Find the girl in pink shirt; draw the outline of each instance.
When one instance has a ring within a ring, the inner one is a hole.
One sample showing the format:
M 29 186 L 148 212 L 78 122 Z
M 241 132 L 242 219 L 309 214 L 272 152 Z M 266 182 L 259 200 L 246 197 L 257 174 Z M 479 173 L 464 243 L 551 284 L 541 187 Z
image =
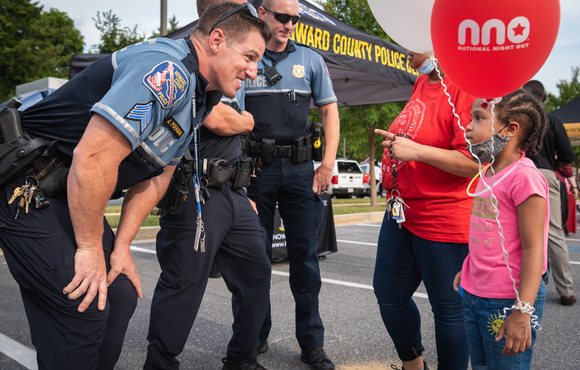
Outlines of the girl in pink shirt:
M 470 222 L 469 254 L 454 281 L 454 289 L 462 288 L 472 370 L 492 369 L 497 370 L 531 369 L 532 350 L 543 314 L 546 293 L 542 275 L 546 268 L 546 261 L 549 214 L 548 197 L 548 186 L 545 179 L 532 162 L 524 154 L 525 149 L 533 154 L 539 150 L 545 126 L 545 113 L 541 103 L 525 90 L 519 90 L 501 99 L 496 105 L 481 99 L 476 99 L 471 111 L 472 121 L 467 127 L 467 137 L 473 145 L 472 151 L 484 163 L 491 163 L 494 156 L 493 169 L 486 166 L 475 190 Z M 492 114 L 493 118 L 493 146 L 491 142 L 492 131 Z

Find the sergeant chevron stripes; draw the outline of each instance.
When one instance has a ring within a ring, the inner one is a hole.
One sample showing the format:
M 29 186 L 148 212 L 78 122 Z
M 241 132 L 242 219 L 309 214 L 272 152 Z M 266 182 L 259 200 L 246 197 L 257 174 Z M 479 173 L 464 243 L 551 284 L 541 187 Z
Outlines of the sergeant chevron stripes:
M 140 122 L 140 133 L 143 133 L 149 124 L 151 120 L 152 109 L 153 101 L 146 104 L 135 104 L 131 110 L 127 114 L 124 118 L 134 120 Z

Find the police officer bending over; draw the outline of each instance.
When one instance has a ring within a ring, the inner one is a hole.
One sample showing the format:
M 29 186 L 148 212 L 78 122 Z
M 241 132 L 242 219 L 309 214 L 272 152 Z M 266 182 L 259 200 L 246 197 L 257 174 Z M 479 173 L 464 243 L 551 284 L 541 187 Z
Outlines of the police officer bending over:
M 245 133 L 253 128 L 253 120 L 250 114 L 243 111 L 243 86 L 236 99 L 222 99 L 200 129 L 199 148 L 199 173 L 204 203 L 199 214 L 194 198 L 186 202 L 181 213 L 162 212 L 160 223 L 161 229 L 157 236 L 157 255 L 162 271 L 156 287 L 152 302 L 148 340 L 147 356 L 144 369 L 179 369 L 179 362 L 176 357 L 182 352 L 199 309 L 214 260 L 233 296 L 232 305 L 234 319 L 233 334 L 227 348 L 223 370 L 252 370 L 265 369 L 256 362 L 256 350 L 259 330 L 268 310 L 268 301 L 271 272 L 270 262 L 265 249 L 266 239 L 265 232 L 243 189 L 249 184 L 251 171 L 251 159 L 241 159 L 240 133 Z M 192 34 L 198 34 L 225 37 L 226 41 L 238 33 L 239 22 L 233 14 L 255 8 L 248 4 L 221 3 L 205 9 L 212 0 L 198 0 L 198 13 L 202 15 L 198 25 Z M 198 236 L 198 219 L 203 220 L 204 234 Z M 239 80 L 235 82 L 237 89 L 244 80 L 244 75 L 238 75 Z M 247 72 L 250 78 L 255 78 L 257 72 L 255 68 Z M 197 144 L 193 141 L 189 149 L 195 154 Z M 193 194 L 195 190 L 193 181 L 189 186 L 189 193 Z M 264 22 L 264 33 L 270 34 Z M 257 39 L 248 37 L 248 41 Z
M 296 305 L 296 335 L 302 351 L 301 359 L 315 369 L 334 369 L 334 365 L 323 351 L 324 328 L 318 311 L 318 298 L 321 282 L 317 253 L 318 231 L 323 219 L 323 205 L 318 195 L 329 187 L 339 139 L 339 120 L 336 99 L 328 71 L 321 56 L 310 48 L 296 44 L 289 40 L 299 19 L 299 5 L 297 0 L 264 0 L 259 10 L 260 17 L 267 22 L 272 32 L 272 38 L 259 65 L 258 76 L 255 81 L 246 81 L 245 107 L 254 117 L 255 125 L 245 150 L 258 159 L 262 167 L 251 180 L 248 195 L 257 205 L 260 218 L 268 234 L 268 246 L 271 252 L 275 206 L 278 201 L 280 214 L 284 222 L 290 266 L 290 284 Z M 311 97 L 320 111 L 325 134 L 326 150 L 320 167 L 315 172 L 310 154 L 313 138 L 308 135 L 308 114 Z M 269 316 L 261 330 L 259 353 L 267 350 L 267 339 L 271 324 Z
M 192 139 L 193 128 L 203 121 L 215 102 L 213 89 L 233 99 L 244 78 L 253 78 L 268 37 L 263 36 L 262 25 L 249 12 L 236 18 L 243 27 L 239 34 L 226 45 L 223 33 L 195 34 L 188 39 L 178 40 L 158 39 L 132 45 L 94 63 L 54 93 L 22 114 L 22 128 L 26 134 L 19 135 L 19 116 L 13 109 L 0 113 L 3 141 L 0 153 L 0 244 L 12 274 L 20 286 L 40 369 L 112 369 L 118 359 L 129 320 L 142 293 L 140 279 L 129 250 L 130 243 L 145 217 L 165 192 L 175 167 Z M 128 189 L 116 238 L 102 215 L 113 191 Z M 9 147 L 21 145 L 13 152 Z

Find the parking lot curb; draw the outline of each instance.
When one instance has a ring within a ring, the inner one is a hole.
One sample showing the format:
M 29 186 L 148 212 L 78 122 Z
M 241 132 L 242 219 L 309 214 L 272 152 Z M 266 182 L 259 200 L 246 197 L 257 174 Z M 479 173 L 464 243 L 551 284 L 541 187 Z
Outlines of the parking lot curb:
M 366 213 L 360 213 L 340 215 L 335 215 L 334 220 L 335 226 L 341 226 L 352 225 L 362 223 L 378 223 L 382 221 L 385 212 L 368 212 Z M 147 227 L 141 227 L 137 233 L 134 239 L 135 240 L 155 239 L 156 235 L 160 228 L 159 226 L 149 226 Z M 116 229 L 112 230 L 116 233 Z

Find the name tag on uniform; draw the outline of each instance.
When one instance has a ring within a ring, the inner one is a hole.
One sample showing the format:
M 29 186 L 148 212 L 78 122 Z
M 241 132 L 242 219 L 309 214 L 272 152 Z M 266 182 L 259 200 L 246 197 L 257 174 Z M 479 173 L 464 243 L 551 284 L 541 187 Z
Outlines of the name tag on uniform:
M 174 118 L 170 116 L 164 120 L 165 125 L 179 138 L 183 135 L 184 131 L 183 129 Z

